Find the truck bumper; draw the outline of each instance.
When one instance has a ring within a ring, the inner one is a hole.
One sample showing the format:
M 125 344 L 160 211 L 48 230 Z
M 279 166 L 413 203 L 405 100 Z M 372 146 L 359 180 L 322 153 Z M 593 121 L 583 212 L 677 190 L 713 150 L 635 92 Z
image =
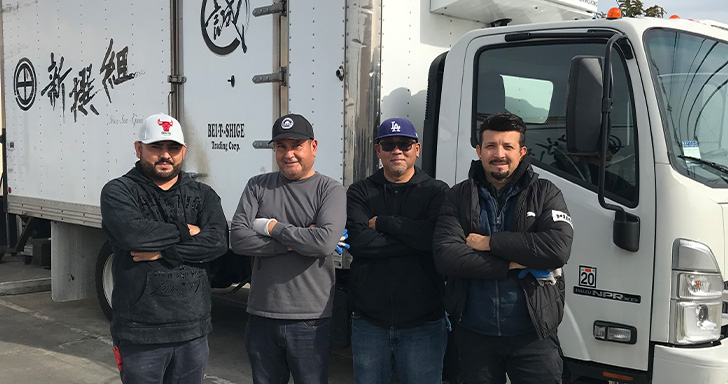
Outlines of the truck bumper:
M 690 383 L 713 384 L 728 384 L 728 339 L 724 339 L 720 345 L 703 348 L 680 348 L 656 345 L 654 351 L 653 383 Z

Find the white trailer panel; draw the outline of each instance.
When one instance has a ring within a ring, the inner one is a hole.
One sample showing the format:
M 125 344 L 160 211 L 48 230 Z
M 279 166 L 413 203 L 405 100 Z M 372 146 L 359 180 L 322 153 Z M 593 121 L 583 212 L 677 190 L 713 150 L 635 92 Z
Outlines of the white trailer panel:
M 319 145 L 315 167 L 316 170 L 338 181 L 343 183 L 344 119 L 344 81 L 337 76 L 343 71 L 345 47 L 345 4 L 339 0 L 320 0 L 315 2 L 301 1 L 289 1 L 288 66 L 288 112 L 302 114 L 311 122 Z
M 126 172 L 135 161 L 133 146 L 139 123 L 149 114 L 167 110 L 169 59 L 169 14 L 168 1 L 137 1 L 122 2 L 106 1 L 82 5 L 59 1 L 26 2 L 22 1 L 3 1 L 4 69 L 4 87 L 6 94 L 5 116 L 7 131 L 9 203 L 18 198 L 32 198 L 76 204 L 98 206 L 98 196 L 103 185 L 110 179 Z
M 278 86 L 273 83 L 253 84 L 253 75 L 274 73 L 278 70 L 278 43 L 276 39 L 278 24 L 273 16 L 252 17 L 252 10 L 259 6 L 270 5 L 270 1 L 261 0 L 221 2 L 204 0 L 200 2 L 183 2 L 181 71 L 184 76 L 181 121 L 184 127 L 188 146 L 185 162 L 185 170 L 199 174 L 199 180 L 212 186 L 221 198 L 226 217 L 231 220 L 243 189 L 251 176 L 274 170 L 274 157 L 269 149 L 254 149 L 253 143 L 257 141 L 265 143 L 270 139 L 272 123 L 279 116 L 278 103 Z
M 429 67 L 433 60 L 442 53 L 449 50 L 459 37 L 468 31 L 485 27 L 476 22 L 431 13 L 420 5 L 421 0 L 398 0 L 384 3 L 382 15 L 381 84 L 381 120 L 392 117 L 403 117 L 412 121 L 421 139 L 424 119 Z

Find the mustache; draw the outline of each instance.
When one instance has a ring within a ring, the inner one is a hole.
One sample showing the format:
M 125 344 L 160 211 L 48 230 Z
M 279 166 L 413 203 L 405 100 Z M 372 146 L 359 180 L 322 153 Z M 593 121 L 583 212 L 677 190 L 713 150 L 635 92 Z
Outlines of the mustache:
M 156 162 L 155 161 L 155 166 L 158 165 L 165 164 L 174 165 L 173 161 L 169 159 L 162 159 Z
M 510 161 L 507 159 L 494 159 L 489 162 L 489 164 L 510 164 Z

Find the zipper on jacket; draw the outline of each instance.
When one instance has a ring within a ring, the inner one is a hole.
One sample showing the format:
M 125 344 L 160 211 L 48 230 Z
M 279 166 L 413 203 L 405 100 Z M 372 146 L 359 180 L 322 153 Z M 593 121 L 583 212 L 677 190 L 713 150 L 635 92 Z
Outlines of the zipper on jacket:
M 495 294 L 496 300 L 496 316 L 497 332 L 498 336 L 501 336 L 501 329 L 500 324 L 501 326 L 500 311 L 500 297 L 498 281 L 496 280 L 495 279 L 496 296 Z

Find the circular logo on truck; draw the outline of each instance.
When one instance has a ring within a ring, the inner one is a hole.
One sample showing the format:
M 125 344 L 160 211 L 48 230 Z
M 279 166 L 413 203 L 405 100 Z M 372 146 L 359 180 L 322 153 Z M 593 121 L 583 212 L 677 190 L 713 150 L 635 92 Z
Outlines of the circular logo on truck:
M 33 66 L 29 59 L 23 57 L 18 63 L 15 69 L 13 80 L 14 82 L 14 92 L 16 101 L 22 110 L 27 111 L 33 104 L 37 91 L 37 83 L 36 74 Z

